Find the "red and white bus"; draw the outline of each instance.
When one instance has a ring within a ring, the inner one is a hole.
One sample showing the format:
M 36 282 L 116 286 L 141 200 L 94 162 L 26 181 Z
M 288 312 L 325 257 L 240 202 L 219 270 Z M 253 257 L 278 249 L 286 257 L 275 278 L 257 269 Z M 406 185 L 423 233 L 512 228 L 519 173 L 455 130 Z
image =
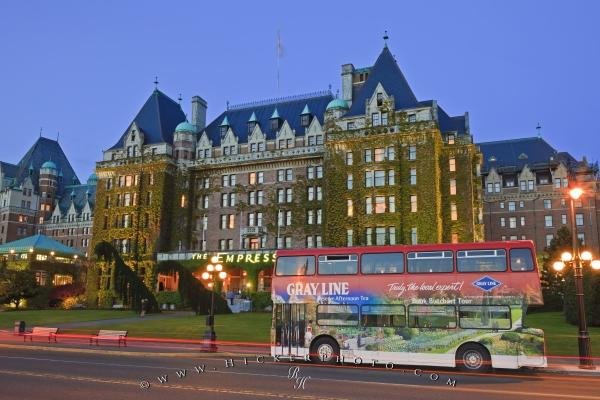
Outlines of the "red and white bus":
M 546 363 L 543 330 L 523 327 L 523 321 L 528 305 L 543 304 L 534 246 L 531 241 L 511 241 L 451 244 L 375 246 L 344 248 L 320 248 L 278 251 L 272 283 L 273 314 L 271 340 L 271 355 L 304 358 L 319 362 L 370 363 L 455 367 L 478 372 L 491 367 L 518 368 L 523 366 L 544 367 Z

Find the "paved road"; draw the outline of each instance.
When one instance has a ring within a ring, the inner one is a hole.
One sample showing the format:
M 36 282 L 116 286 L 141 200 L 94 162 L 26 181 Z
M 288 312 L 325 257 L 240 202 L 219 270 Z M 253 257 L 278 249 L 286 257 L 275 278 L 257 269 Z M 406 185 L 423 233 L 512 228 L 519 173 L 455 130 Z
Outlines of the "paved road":
M 384 368 L 352 367 L 323 367 L 300 363 L 275 362 L 267 357 L 259 359 L 248 357 L 248 365 L 241 357 L 233 358 L 233 365 L 222 355 L 197 354 L 186 357 L 160 357 L 149 353 L 142 357 L 127 354 L 113 355 L 98 351 L 83 350 L 79 352 L 35 351 L 25 348 L 0 348 L 0 399 L 115 399 L 156 399 L 175 398 L 179 400 L 204 398 L 215 399 L 250 399 L 275 398 L 312 400 L 321 399 L 461 399 L 474 396 L 484 399 L 558 399 L 581 400 L 600 399 L 600 378 L 596 376 L 587 377 L 524 373 L 499 373 L 483 375 L 464 375 L 452 370 L 438 370 L 432 379 L 430 373 L 417 371 L 409 368 L 388 370 Z M 288 379 L 289 370 L 296 367 L 298 379 Z M 456 381 L 455 386 L 447 385 L 448 379 Z

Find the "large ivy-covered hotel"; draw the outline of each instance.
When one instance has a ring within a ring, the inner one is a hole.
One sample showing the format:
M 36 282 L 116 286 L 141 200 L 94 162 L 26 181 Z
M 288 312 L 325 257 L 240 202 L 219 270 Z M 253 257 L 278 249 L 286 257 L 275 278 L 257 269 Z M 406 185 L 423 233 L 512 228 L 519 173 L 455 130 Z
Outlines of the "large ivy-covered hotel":
M 249 103 L 227 108 L 211 121 L 206 121 L 207 102 L 199 96 L 193 96 L 189 122 L 181 105 L 156 88 L 111 149 L 105 150 L 96 171 L 98 177 L 92 246 L 102 240 L 111 241 L 149 285 L 172 286 L 175 277 L 159 277 L 159 283 L 153 281 L 153 267 L 157 259 L 188 259 L 209 253 L 266 252 L 279 248 L 483 241 L 485 221 L 489 238 L 500 239 L 487 225 L 494 225 L 495 204 L 483 199 L 498 200 L 504 190 L 488 192 L 484 188 L 502 181 L 501 174 L 519 172 L 481 152 L 470 131 L 468 115 L 449 116 L 435 100 L 418 101 L 386 44 L 372 67 L 357 68 L 350 64 L 341 65 L 342 93 L 336 97 L 329 91 Z M 575 164 L 571 156 L 549 160 L 545 173 L 552 184 L 554 171 L 565 177 Z M 100 290 L 110 290 L 110 270 L 100 270 L 94 285 Z M 540 142 L 525 150 L 534 158 L 547 152 L 548 144 L 535 137 Z M 597 219 L 596 199 L 589 203 L 592 231 Z M 243 282 L 242 272 L 228 283 L 236 290 Z M 503 144 L 492 143 L 481 148 L 501 153 Z M 536 234 L 516 237 L 538 240 L 554 233 Z M 595 165 L 588 166 L 590 180 L 596 181 Z M 509 151 L 518 151 L 518 139 Z M 546 152 L 533 150 L 541 146 Z

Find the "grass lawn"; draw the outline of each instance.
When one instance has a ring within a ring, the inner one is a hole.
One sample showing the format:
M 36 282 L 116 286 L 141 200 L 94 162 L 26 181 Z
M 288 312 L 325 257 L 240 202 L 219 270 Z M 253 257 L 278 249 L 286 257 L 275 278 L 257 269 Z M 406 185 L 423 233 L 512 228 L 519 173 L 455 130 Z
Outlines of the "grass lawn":
M 202 339 L 205 328 L 205 315 L 197 316 L 192 315 L 165 319 L 153 319 L 152 315 L 139 322 L 128 322 L 103 325 L 101 329 L 122 330 L 127 330 L 129 336 L 189 339 Z M 218 340 L 266 343 L 270 340 L 271 313 L 242 313 L 238 314 L 215 315 L 215 329 Z M 98 330 L 97 326 L 87 330 L 83 328 L 77 328 L 73 330 L 64 330 L 64 332 L 87 333 Z
M 41 326 L 61 323 L 100 320 L 107 319 L 132 317 L 136 315 L 134 312 L 122 310 L 25 310 L 15 311 L 12 310 L 0 312 L 0 329 L 13 329 L 15 321 L 25 321 L 28 329 L 36 325 Z
M 542 312 L 540 313 L 534 313 L 526 315 L 526 326 L 530 327 L 539 328 L 544 330 L 548 355 L 555 356 L 578 356 L 578 341 L 577 343 L 578 330 L 577 326 L 566 323 L 562 312 Z M 589 328 L 592 346 L 592 354 L 596 357 L 600 355 L 600 327 Z

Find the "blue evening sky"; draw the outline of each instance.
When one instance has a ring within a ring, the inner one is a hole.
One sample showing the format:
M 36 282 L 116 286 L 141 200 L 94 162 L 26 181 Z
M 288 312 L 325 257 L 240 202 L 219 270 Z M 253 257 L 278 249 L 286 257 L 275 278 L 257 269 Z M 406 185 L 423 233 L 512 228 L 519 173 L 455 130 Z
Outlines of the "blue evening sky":
M 595 122 L 600 114 L 600 1 L 585 1 L 315 1 L 60 1 L 3 0 L 0 4 L 0 160 L 16 163 L 34 142 L 43 126 L 43 135 L 54 139 L 60 131 L 60 142 L 81 179 L 85 180 L 104 150 L 116 142 L 154 88 L 154 75 L 158 75 L 160 89 L 175 100 L 182 93 L 185 113 L 190 113 L 190 97 L 197 94 L 208 100 L 208 121 L 223 111 L 228 100 L 231 104 L 327 89 L 330 83 L 335 91 L 340 88 L 340 65 L 351 62 L 357 67 L 372 65 L 383 47 L 382 31 L 389 30 L 389 46 L 419 100 L 435 99 L 452 115 L 469 111 L 472 132 L 477 142 L 536 135 L 538 121 L 542 126 L 541 135 L 557 149 L 592 160 L 599 160 L 600 130 Z M 277 90 L 275 44 L 279 29 L 285 51 L 280 63 L 281 85 Z

